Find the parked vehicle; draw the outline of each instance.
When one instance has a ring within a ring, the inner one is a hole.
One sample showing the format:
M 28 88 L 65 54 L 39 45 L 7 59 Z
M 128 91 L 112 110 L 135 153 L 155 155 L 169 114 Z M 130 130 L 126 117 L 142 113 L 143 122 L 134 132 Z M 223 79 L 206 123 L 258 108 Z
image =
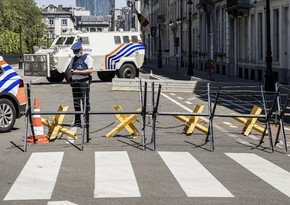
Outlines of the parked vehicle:
M 132 31 L 114 32 L 105 31 L 103 32 L 92 32 L 82 33 L 80 32 L 76 33 L 64 34 L 55 39 L 50 48 L 38 50 L 35 54 L 24 54 L 24 75 L 31 76 L 46 76 L 49 82 L 61 82 L 65 77 L 65 72 L 70 61 L 74 55 L 70 48 L 72 44 L 78 41 L 82 42 L 84 53 L 87 53 L 91 55 L 94 61 L 94 71 L 96 71 L 100 80 L 105 81 L 111 81 L 114 77 L 116 75 L 121 78 L 136 78 L 139 74 L 139 68 L 143 65 L 145 52 L 145 47 L 143 43 L 139 32 Z
M 17 118 L 19 118 L 25 113 L 26 105 L 26 101 L 24 84 L 23 80 L 11 66 L 4 60 L 2 56 L 0 56 L 0 133 L 10 131 L 13 127 Z

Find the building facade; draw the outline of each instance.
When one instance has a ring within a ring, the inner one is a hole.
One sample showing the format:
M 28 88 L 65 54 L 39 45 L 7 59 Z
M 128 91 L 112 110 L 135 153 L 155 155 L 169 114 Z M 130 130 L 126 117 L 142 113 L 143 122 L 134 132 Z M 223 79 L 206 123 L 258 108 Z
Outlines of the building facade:
M 76 0 L 76 6 L 85 8 L 85 9 L 90 11 L 90 15 L 93 16 L 99 16 L 112 15 L 115 8 L 115 0 Z
M 148 0 L 141 3 L 141 12 L 150 22 L 149 26 L 142 28 L 143 39 L 146 46 L 146 60 L 157 63 L 161 60 L 161 65 L 171 66 L 175 67 L 177 71 L 181 69 L 188 69 L 198 70 L 207 72 L 207 60 L 212 59 L 214 63 L 214 68 L 212 72 L 232 77 L 236 77 L 260 81 L 264 81 L 264 75 L 267 69 L 266 62 L 267 52 L 267 39 L 266 0 Z M 272 69 L 276 81 L 290 83 L 290 60 L 289 56 L 290 44 L 289 42 L 290 30 L 289 22 L 290 18 L 290 4 L 289 0 L 270 0 L 270 22 Z
M 75 21 L 72 10 L 72 7 L 64 7 L 61 5 L 56 6 L 51 4 L 46 7 L 42 8 L 42 14 L 45 25 L 46 23 L 47 29 L 45 37 L 48 39 L 53 39 L 58 35 L 65 33 L 69 31 L 74 30 L 75 26 L 75 24 L 74 26 Z

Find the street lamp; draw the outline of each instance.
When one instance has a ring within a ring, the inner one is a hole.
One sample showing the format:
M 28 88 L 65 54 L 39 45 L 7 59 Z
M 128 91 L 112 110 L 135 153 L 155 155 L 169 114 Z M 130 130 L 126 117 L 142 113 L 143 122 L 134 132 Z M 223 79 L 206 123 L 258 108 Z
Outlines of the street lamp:
M 37 31 L 37 45 L 39 48 L 39 25 L 36 25 Z
M 160 68 L 161 70 L 162 66 L 162 60 L 161 55 L 162 55 L 161 40 L 161 24 L 159 21 L 158 30 L 158 35 L 159 39 L 158 39 L 159 41 L 158 46 L 159 44 L 158 55 L 158 68 Z
M 23 69 L 23 61 L 22 46 L 22 17 L 19 17 L 19 28 L 20 32 L 19 30 L 20 40 L 19 55 L 19 69 Z
M 192 4 L 193 4 L 192 0 L 188 0 L 187 2 L 188 6 L 189 21 L 188 22 L 189 26 L 188 33 L 188 40 L 189 44 L 188 51 L 188 67 L 187 74 L 188 76 L 192 76 L 193 75 L 192 62 L 192 33 L 191 35 L 192 29 Z
M 272 59 L 271 42 L 271 38 L 270 17 L 270 0 L 266 0 L 266 31 L 267 37 L 266 42 L 267 46 L 266 55 L 266 63 L 265 82 L 265 90 L 268 91 L 274 91 L 275 89 L 274 83 L 275 84 L 274 80 L 274 76 L 272 70 Z

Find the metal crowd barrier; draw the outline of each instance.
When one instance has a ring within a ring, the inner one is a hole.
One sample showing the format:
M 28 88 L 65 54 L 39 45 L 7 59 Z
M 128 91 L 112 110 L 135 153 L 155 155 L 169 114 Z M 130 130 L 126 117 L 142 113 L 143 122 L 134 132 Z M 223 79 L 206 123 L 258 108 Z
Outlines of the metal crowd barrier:
M 142 88 L 142 84 L 141 79 L 139 85 L 140 89 L 139 92 L 139 96 L 141 111 L 113 111 L 115 112 L 107 111 L 103 111 L 89 110 L 87 105 L 89 85 L 87 82 L 86 89 L 86 93 L 84 99 L 84 103 L 82 107 L 81 111 L 67 111 L 63 112 L 53 111 L 34 111 L 32 103 L 31 90 L 32 92 L 32 86 L 41 85 L 55 85 L 51 83 L 27 83 L 26 89 L 27 101 L 27 106 L 25 116 L 25 131 L 23 143 L 22 145 L 18 145 L 11 141 L 12 144 L 24 152 L 26 152 L 28 144 L 27 140 L 28 140 L 29 136 L 33 138 L 33 144 L 37 144 L 37 139 L 35 131 L 33 125 L 33 116 L 58 115 L 72 115 L 79 114 L 82 116 L 81 133 L 81 141 L 79 147 L 77 144 L 71 143 L 68 139 L 67 142 L 81 151 L 84 149 L 84 144 L 90 142 L 90 116 L 95 115 L 113 115 L 132 114 L 141 115 L 142 130 L 141 139 L 141 145 L 145 151 L 146 149 L 145 127 L 146 119 L 146 112 L 147 90 L 147 84 L 145 81 L 144 90 L 143 94 Z M 56 86 L 60 84 L 72 84 L 70 83 L 55 83 Z M 30 130 L 31 135 L 28 134 Z
M 285 152 L 287 152 L 287 144 L 284 123 L 285 117 L 290 116 L 290 106 L 288 106 L 290 94 L 290 86 L 276 84 L 276 92 L 265 92 L 263 85 L 246 85 L 224 84 L 208 83 L 195 92 L 202 92 L 208 107 L 207 112 L 179 112 L 159 111 L 159 105 L 162 87 L 160 83 L 158 86 L 157 97 L 155 91 L 155 82 L 152 82 L 151 93 L 151 110 L 147 110 L 147 82 L 144 83 L 144 93 L 142 89 L 143 85 L 141 79 L 139 82 L 139 97 L 140 109 L 136 111 L 98 111 L 94 109 L 89 110 L 87 104 L 87 91 L 86 94 L 82 111 L 77 112 L 73 111 L 58 112 L 52 111 L 41 111 L 37 112 L 33 111 L 31 95 L 32 86 L 37 85 L 51 85 L 51 83 L 27 83 L 27 108 L 25 118 L 25 134 L 22 151 L 27 152 L 27 141 L 30 129 L 35 144 L 36 140 L 32 120 L 33 116 L 38 115 L 71 115 L 80 114 L 82 117 L 81 141 L 79 146 L 73 143 L 68 142 L 81 151 L 84 149 L 84 144 L 90 142 L 90 116 L 97 115 L 112 115 L 133 114 L 141 116 L 141 140 L 140 145 L 145 151 L 148 145 L 153 145 L 153 150 L 156 150 L 156 124 L 158 116 L 176 116 L 190 117 L 202 117 L 208 122 L 208 126 L 202 130 L 206 135 L 204 144 L 210 143 L 210 148 L 213 152 L 215 148 L 214 141 L 214 132 L 215 126 L 213 121 L 217 118 L 232 118 L 244 124 L 243 134 L 247 135 L 253 130 L 258 131 L 261 135 L 259 142 L 256 147 L 261 146 L 266 135 L 268 136 L 268 149 L 274 153 L 274 146 L 278 143 L 280 131 L 282 128 L 282 138 Z M 218 107 L 224 103 L 230 103 L 234 107 L 243 107 L 252 112 L 245 114 L 244 110 L 239 113 L 231 113 L 227 114 L 219 112 Z M 277 116 L 279 123 L 277 135 L 274 144 L 272 139 L 271 124 L 272 117 L 275 112 L 277 108 Z M 147 144 L 145 131 L 146 123 L 146 116 L 152 116 L 152 121 L 151 140 Z M 256 124 L 257 119 L 263 120 L 263 127 Z M 21 148 L 12 142 L 16 147 Z M 86 87 L 89 88 L 89 83 Z
M 281 129 L 282 129 L 282 139 L 284 150 L 286 153 L 287 151 L 287 144 L 285 128 L 285 118 L 290 116 L 290 107 L 289 103 L 290 93 L 290 86 L 288 85 L 287 85 L 276 83 L 275 87 L 276 89 L 277 95 L 278 93 L 276 100 L 277 98 L 277 114 L 278 128 L 275 141 L 275 145 L 279 144 L 278 143 Z
M 157 116 L 186 116 L 205 117 L 208 122 L 208 132 L 206 133 L 205 144 L 209 141 L 210 143 L 211 151 L 214 151 L 214 124 L 213 122 L 215 118 L 226 118 L 230 117 L 235 119 L 242 120 L 245 125 L 244 129 L 249 133 L 252 128 L 256 128 L 262 134 L 259 143 L 256 147 L 260 146 L 263 142 L 264 138 L 266 134 L 268 135 L 269 151 L 274 152 L 271 130 L 270 123 L 271 117 L 274 111 L 275 105 L 275 100 L 277 96 L 277 92 L 273 92 L 267 93 L 270 97 L 266 98 L 266 93 L 263 86 L 253 85 L 246 86 L 244 85 L 239 85 L 231 84 L 233 85 L 221 84 L 221 85 L 213 83 L 214 84 L 208 83 L 207 86 L 207 95 L 208 111 L 205 113 L 174 112 L 158 112 L 159 101 L 161 90 L 161 86 L 159 83 L 159 87 L 156 101 L 155 103 L 155 98 L 154 89 L 152 89 L 152 112 L 151 112 L 153 124 L 152 127 L 152 136 L 151 141 L 153 144 L 153 150 L 157 149 L 156 148 L 156 122 Z M 249 108 L 260 106 L 260 112 L 252 112 L 248 114 L 241 113 L 233 114 L 225 114 L 217 112 L 217 107 L 218 103 L 222 103 L 224 101 L 229 102 L 230 100 L 234 104 L 241 106 L 242 102 L 246 104 Z M 258 118 L 262 118 L 264 121 L 264 128 L 258 126 L 254 124 Z M 154 81 L 151 86 L 154 88 Z

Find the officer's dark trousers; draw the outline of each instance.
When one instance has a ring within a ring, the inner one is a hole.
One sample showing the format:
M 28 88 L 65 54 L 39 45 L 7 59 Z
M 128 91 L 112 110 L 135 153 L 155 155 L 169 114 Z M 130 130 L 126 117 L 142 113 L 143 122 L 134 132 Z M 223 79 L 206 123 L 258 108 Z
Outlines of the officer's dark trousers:
M 90 103 L 89 98 L 90 88 L 89 81 L 87 80 L 83 82 L 72 81 L 74 82 L 71 84 L 72 90 L 74 107 L 75 111 L 81 111 L 81 105 L 84 106 L 85 104 L 86 103 L 84 101 L 86 96 L 87 111 L 91 110 L 90 109 Z M 81 116 L 80 114 L 76 114 L 75 117 L 75 123 L 81 123 Z

